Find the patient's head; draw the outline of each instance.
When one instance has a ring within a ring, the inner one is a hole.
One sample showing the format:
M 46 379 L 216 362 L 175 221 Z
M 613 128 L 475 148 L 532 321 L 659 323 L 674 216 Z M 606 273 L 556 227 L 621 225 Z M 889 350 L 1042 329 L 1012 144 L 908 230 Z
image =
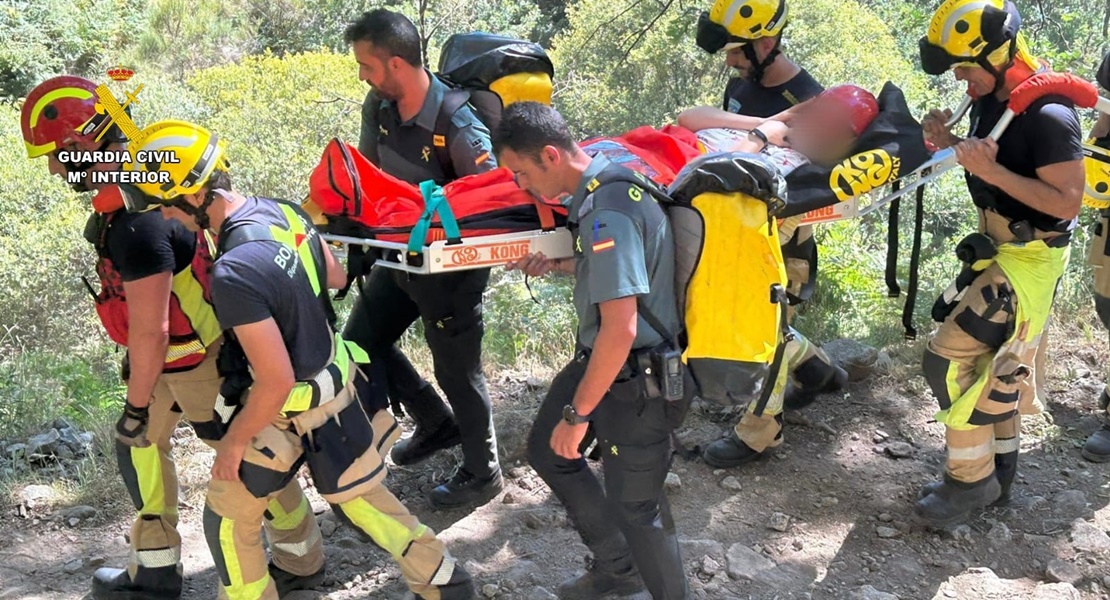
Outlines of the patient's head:
M 828 89 L 799 111 L 791 124 L 789 135 L 790 146 L 807 157 L 812 162 L 820 165 L 831 166 L 848 157 L 858 138 L 879 114 L 879 107 L 875 96 L 866 90 L 855 85 L 841 85 Z

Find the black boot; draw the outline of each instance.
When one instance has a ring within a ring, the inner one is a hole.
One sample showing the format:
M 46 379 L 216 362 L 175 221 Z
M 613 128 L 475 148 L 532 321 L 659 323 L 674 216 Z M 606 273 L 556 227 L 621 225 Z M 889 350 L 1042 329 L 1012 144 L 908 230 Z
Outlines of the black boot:
M 1005 506 L 1009 504 L 1010 499 L 1011 487 L 1017 473 L 1018 455 L 1018 451 L 1001 454 L 995 454 L 994 458 L 995 468 L 995 475 L 1000 485 L 1001 493 L 999 497 L 991 506 Z
M 946 474 L 943 482 L 915 504 L 915 512 L 926 524 L 941 527 L 956 523 L 969 517 L 972 512 L 989 506 L 1001 497 L 1001 486 L 994 473 L 978 482 L 971 483 L 956 481 Z
M 1088 461 L 1100 463 L 1110 461 L 1110 421 L 1095 432 L 1088 438 L 1081 451 L 1081 455 Z
M 427 459 L 438 451 L 461 444 L 461 434 L 452 414 L 445 403 L 431 386 L 427 384 L 415 398 L 402 400 L 404 407 L 415 423 L 415 428 L 412 436 L 398 441 L 392 448 L 390 455 L 395 464 L 401 466 L 415 464 Z
M 588 564 L 586 572 L 563 582 L 557 589 L 557 595 L 562 600 L 595 600 L 613 594 L 624 596 L 634 594 L 645 590 L 644 584 L 630 556 L 626 554 L 621 558 L 601 560 L 591 559 Z
M 731 432 L 726 436 L 708 445 L 703 453 L 703 460 L 711 466 L 718 468 L 730 468 L 738 466 L 760 459 L 764 453 L 756 451 L 748 446 L 736 436 L 735 432 Z
M 443 584 L 437 586 L 438 596 L 439 600 L 472 600 L 478 597 L 471 576 L 463 567 L 461 563 L 456 562 L 453 568 L 452 574 L 447 583 Z M 424 600 L 424 596 L 414 596 L 419 600 Z
M 181 597 L 183 580 L 179 564 L 155 569 L 139 567 L 133 582 L 127 570 L 107 567 L 97 569 L 93 574 L 91 590 L 93 600 L 162 600 L 177 599 Z
M 812 404 L 820 394 L 839 391 L 847 384 L 848 374 L 844 369 L 834 364 L 826 364 L 815 358 L 812 358 L 798 368 L 795 374 L 796 384 L 791 384 L 785 392 L 783 408 L 790 410 L 797 410 Z
M 322 585 L 325 579 L 326 565 L 321 567 L 317 572 L 309 575 L 296 575 L 278 567 L 271 561 L 268 565 L 268 570 L 271 577 L 274 581 L 279 597 L 283 597 L 288 593 L 299 590 L 312 590 Z
M 487 478 L 478 478 L 461 467 L 459 467 L 450 479 L 433 489 L 429 496 L 432 505 L 439 509 L 450 509 L 468 506 L 480 506 L 494 498 L 503 488 L 503 480 L 500 468 Z

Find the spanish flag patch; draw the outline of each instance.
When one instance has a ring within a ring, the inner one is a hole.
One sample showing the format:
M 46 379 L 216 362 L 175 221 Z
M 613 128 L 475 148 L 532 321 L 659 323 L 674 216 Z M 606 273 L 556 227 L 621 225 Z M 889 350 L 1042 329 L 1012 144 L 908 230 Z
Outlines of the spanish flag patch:
M 615 242 L 613 238 L 609 238 L 603 240 L 597 241 L 592 244 L 592 252 L 596 253 L 614 248 L 615 246 Z

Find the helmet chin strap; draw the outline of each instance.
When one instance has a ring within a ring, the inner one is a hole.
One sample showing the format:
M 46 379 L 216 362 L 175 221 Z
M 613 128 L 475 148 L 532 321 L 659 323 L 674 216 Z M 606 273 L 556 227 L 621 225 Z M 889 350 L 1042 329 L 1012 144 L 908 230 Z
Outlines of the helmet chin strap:
M 748 70 L 750 79 L 761 83 L 766 70 L 775 60 L 781 52 L 780 46 L 781 39 L 776 41 L 776 45 L 762 61 L 759 60 L 755 51 L 754 43 L 745 44 L 742 49 L 746 57 L 751 64 Z
M 1000 68 L 996 68 L 989 62 L 989 55 L 994 51 L 988 52 L 984 52 L 978 61 L 980 65 L 992 75 L 995 79 L 995 85 L 990 94 L 995 94 L 1001 90 L 1006 84 L 1006 72 L 1013 66 L 1016 55 L 1016 46 L 1017 38 L 1015 37 L 1009 41 L 1009 54 L 1010 58 L 1004 66 Z
M 182 200 L 175 202 L 175 206 L 187 214 L 191 216 L 196 224 L 202 231 L 210 229 L 210 219 L 208 215 L 207 210 L 215 200 L 217 196 L 223 197 L 223 194 L 211 189 L 207 191 L 202 203 L 198 206 L 194 206 Z

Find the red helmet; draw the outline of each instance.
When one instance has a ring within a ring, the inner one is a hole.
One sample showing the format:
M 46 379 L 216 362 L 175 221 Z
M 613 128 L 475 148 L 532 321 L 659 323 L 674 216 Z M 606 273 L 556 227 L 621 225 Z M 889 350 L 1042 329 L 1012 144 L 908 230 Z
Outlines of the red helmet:
M 868 91 L 858 86 L 852 85 L 839 85 L 828 89 L 821 93 L 818 98 L 837 102 L 846 112 L 852 129 L 856 136 L 860 136 L 879 114 L 879 106 L 876 97 Z
M 82 77 L 63 75 L 46 80 L 34 88 L 27 97 L 22 108 L 21 121 L 22 133 L 29 158 L 41 157 L 72 143 L 90 147 L 106 120 L 96 112 L 96 83 Z M 119 141 L 118 136 L 110 134 L 105 138 L 109 141 Z

